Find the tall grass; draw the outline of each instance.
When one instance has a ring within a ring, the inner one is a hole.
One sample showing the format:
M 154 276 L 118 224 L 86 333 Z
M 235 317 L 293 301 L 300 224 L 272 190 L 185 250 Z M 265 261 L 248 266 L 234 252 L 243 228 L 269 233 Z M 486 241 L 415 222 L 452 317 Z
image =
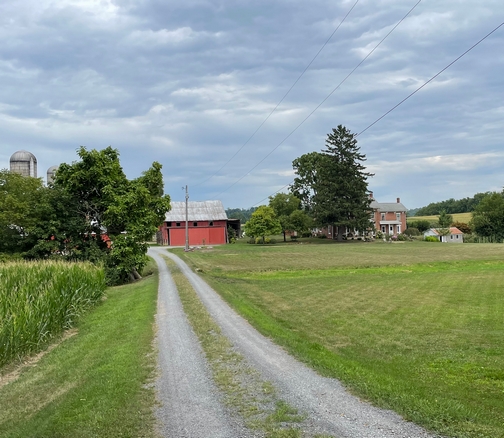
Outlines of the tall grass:
M 0 264 L 0 367 L 15 358 L 37 350 L 54 336 L 71 327 L 85 310 L 93 306 L 102 296 L 105 289 L 104 271 L 90 264 L 57 262 L 17 262 Z

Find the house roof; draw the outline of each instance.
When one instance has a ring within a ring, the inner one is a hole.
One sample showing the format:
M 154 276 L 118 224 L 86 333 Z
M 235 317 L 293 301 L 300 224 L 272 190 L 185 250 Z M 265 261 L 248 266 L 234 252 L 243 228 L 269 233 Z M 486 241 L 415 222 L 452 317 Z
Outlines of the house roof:
M 221 201 L 188 201 L 188 221 L 204 221 L 227 220 L 227 216 Z M 170 222 L 182 222 L 186 220 L 185 207 L 185 201 L 180 202 L 171 202 L 171 210 L 165 214 L 165 221 Z
M 382 212 L 406 212 L 407 210 L 405 206 L 401 203 L 394 202 L 388 203 L 381 203 L 373 200 L 370 204 L 370 207 L 374 209 L 378 210 Z
M 464 233 L 457 228 L 455 227 L 450 227 L 450 234 L 452 235 L 461 234 L 461 235 Z M 441 235 L 440 234 L 437 229 L 433 228 L 427 230 L 437 235 Z

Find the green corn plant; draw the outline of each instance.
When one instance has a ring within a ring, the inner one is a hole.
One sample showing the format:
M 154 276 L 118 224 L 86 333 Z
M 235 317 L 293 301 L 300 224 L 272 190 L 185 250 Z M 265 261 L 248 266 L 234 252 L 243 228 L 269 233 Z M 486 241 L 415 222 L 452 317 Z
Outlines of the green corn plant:
M 105 278 L 103 269 L 87 263 L 73 263 L 54 261 L 44 262 L 15 262 L 0 264 L 0 366 L 14 359 L 39 350 L 64 330 L 74 326 L 80 316 L 101 300 L 105 289 Z

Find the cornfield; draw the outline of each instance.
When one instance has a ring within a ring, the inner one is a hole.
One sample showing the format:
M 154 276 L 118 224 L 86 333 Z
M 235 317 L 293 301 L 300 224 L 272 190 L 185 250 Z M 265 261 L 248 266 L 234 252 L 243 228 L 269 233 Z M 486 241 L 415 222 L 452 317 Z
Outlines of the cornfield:
M 100 300 L 105 290 L 105 281 L 103 269 L 84 263 L 44 262 L 16 262 L 0 264 L 0 367 L 15 358 L 38 350 L 53 337 L 68 328 L 72 327 L 81 315 Z

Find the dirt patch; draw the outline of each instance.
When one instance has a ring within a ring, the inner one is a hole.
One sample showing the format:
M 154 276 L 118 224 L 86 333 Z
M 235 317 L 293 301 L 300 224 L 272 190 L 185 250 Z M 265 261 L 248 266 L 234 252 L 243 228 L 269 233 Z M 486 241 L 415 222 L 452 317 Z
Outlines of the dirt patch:
M 61 344 L 61 343 L 77 334 L 78 330 L 76 328 L 65 331 L 62 337 L 56 342 L 52 344 L 44 351 L 40 352 L 35 355 L 24 358 L 21 362 L 14 365 L 7 365 L 4 369 L 0 370 L 0 388 L 16 380 L 20 375 L 23 370 L 29 367 L 36 365 L 41 359 L 45 355 Z

